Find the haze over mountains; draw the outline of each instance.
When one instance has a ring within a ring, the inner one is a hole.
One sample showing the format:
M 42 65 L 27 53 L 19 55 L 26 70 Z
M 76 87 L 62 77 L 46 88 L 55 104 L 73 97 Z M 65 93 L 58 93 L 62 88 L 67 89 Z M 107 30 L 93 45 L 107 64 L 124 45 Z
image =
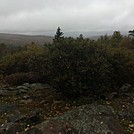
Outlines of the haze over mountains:
M 53 42 L 54 34 L 55 33 L 49 32 L 36 32 L 32 33 L 28 33 L 16 34 L 9 33 L 11 34 L 7 33 L 0 33 L 0 44 L 3 43 L 8 46 L 12 46 L 10 45 L 17 46 L 22 46 L 30 44 L 33 42 L 42 46 L 43 45 L 46 43 L 51 43 Z M 109 36 L 113 34 L 113 31 L 102 31 L 94 32 L 96 31 L 82 32 L 78 31 L 74 32 L 66 32 L 62 31 L 64 32 L 64 36 L 67 37 L 71 36 L 72 37 L 78 37 L 81 33 L 86 38 L 94 39 L 98 39 L 100 36 L 108 34 Z M 122 31 L 121 34 L 126 35 L 127 35 L 127 31 Z
M 44 45 L 44 43 L 52 43 L 53 39 L 53 37 L 51 36 L 35 35 L 26 35 L 16 34 L 12 34 L 0 33 L 0 44 L 3 43 L 8 46 L 12 46 L 10 45 L 17 46 L 22 46 L 30 44 L 33 42 L 40 45 Z

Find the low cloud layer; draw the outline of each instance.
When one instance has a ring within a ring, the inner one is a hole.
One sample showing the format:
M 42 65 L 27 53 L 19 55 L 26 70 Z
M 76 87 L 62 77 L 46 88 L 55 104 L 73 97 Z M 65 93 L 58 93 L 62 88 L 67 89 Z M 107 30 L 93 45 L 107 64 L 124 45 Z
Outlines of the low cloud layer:
M 18 0 L 0 0 L 0 32 L 10 32 L 23 33 L 42 32 L 55 31 L 56 27 L 58 26 L 62 27 L 63 30 L 67 32 L 76 31 L 110 31 L 118 30 L 123 31 L 127 31 L 134 28 L 134 16 L 133 18 L 134 12 L 134 7 L 133 9 L 134 1 L 132 0 L 65 0 L 22 0 L 24 1 Z

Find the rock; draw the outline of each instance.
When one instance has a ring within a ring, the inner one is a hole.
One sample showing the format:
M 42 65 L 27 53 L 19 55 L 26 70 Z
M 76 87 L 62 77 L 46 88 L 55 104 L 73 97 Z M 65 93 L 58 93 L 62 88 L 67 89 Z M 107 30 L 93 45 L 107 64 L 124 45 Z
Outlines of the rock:
M 40 110 L 36 110 L 34 111 L 33 111 L 28 114 L 22 116 L 18 116 L 18 118 L 14 121 L 17 123 L 22 122 L 20 123 L 32 124 L 36 124 L 41 123 L 41 119 L 40 114 L 41 111 Z
M 26 118 L 27 122 L 31 123 L 32 124 L 37 124 L 41 123 L 41 119 L 40 115 L 41 111 L 42 110 L 38 109 L 34 111 L 33 111 L 30 113 L 26 115 Z
M 0 134 L 16 134 L 25 130 L 25 127 L 26 125 L 22 123 L 7 123 L 3 125 L 0 127 Z
M 38 129 L 34 127 L 32 128 L 27 130 L 27 131 L 19 133 L 22 134 L 42 134 L 42 132 Z
M 131 98 L 134 98 L 134 91 L 132 92 L 124 93 L 123 96 Z
M 20 95 L 28 92 L 26 91 L 28 90 L 20 89 L 16 91 L 16 95 Z
M 0 96 L 9 96 L 11 93 L 12 92 L 7 90 L 3 89 L 5 90 L 0 90 Z
M 34 84 L 30 84 L 30 88 L 35 89 L 44 89 L 44 85 L 40 83 L 32 83 Z
M 13 123 L 17 122 L 17 121 L 22 119 L 23 117 L 24 116 L 19 113 L 14 113 L 16 114 L 9 114 L 7 117 L 7 122 L 9 123 Z
M 5 132 L 4 134 L 5 134 L 7 130 L 15 123 L 13 123 L 9 122 L 11 123 L 6 123 L 1 125 L 0 128 L 0 132 Z M 2 133 L 0 133 L 0 134 L 1 134 Z
M 23 124 L 14 123 L 16 124 L 12 124 L 6 131 L 6 134 L 14 134 L 24 131 L 25 125 Z
M 0 115 L 6 114 L 12 111 L 13 111 L 18 108 L 18 105 L 12 104 L 2 104 L 4 105 L 0 105 Z
M 33 111 L 28 114 L 24 115 L 18 114 L 12 114 L 7 116 L 9 116 L 7 120 L 8 122 L 4 124 L 3 123 L 0 127 L 0 132 L 6 132 L 3 134 L 16 134 L 17 132 L 21 132 L 25 130 L 25 129 L 27 130 L 27 127 L 41 123 L 40 109 L 38 110 Z M 40 130 L 38 131 L 34 129 L 32 130 L 27 131 L 27 133 L 28 134 L 30 133 L 31 134 L 35 132 L 39 132 Z M 41 133 L 37 133 L 35 134 L 39 134 Z
M 17 86 L 16 89 L 16 95 L 20 95 L 28 92 L 30 88 L 27 87 L 22 85 L 23 86 Z
M 29 99 L 31 97 L 29 95 L 25 95 L 24 94 L 23 99 Z
M 127 93 L 133 91 L 134 89 L 130 84 L 124 84 L 120 89 L 121 94 Z
M 101 105 L 97 105 L 93 104 L 91 105 L 87 105 L 81 106 L 60 116 L 53 118 L 35 126 L 35 127 L 41 131 L 42 131 L 42 134 L 72 134 L 70 133 L 79 134 L 98 134 L 96 133 L 102 134 L 106 133 L 113 134 L 124 134 L 123 129 L 120 124 L 118 120 L 117 120 L 111 107 Z
M 112 100 L 119 97 L 119 94 L 116 92 L 111 92 L 113 93 L 105 94 L 100 96 L 100 99 L 105 100 Z
M 26 99 L 28 100 L 21 100 L 20 103 L 27 104 L 32 102 L 34 100 L 30 99 Z
M 13 91 L 17 89 L 13 87 L 6 87 L 4 89 L 8 90 L 9 91 Z
M 30 89 L 26 86 L 17 86 L 17 89 L 21 90 L 20 89 L 26 90 Z
M 25 83 L 21 86 L 24 86 L 30 88 L 30 84 L 29 83 Z
M 53 101 L 54 105 L 55 104 L 65 103 L 63 101 Z
M 113 92 L 109 94 L 106 96 L 107 101 L 108 100 L 112 100 L 119 97 L 119 94 L 117 92 Z
M 133 97 L 132 104 L 134 104 L 134 99 Z
M 133 119 L 134 115 L 134 113 L 129 111 L 119 111 L 117 115 L 121 118 L 124 119 L 125 118 L 129 119 Z

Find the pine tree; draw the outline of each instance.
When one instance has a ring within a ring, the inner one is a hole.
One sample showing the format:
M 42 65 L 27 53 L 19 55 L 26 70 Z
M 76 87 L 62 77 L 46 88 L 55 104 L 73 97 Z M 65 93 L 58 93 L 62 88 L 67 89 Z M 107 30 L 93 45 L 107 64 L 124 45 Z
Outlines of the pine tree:
M 54 42 L 55 43 L 60 41 L 63 37 L 63 34 L 65 33 L 62 32 L 60 27 L 58 27 L 55 35 Z
M 129 30 L 129 35 L 133 36 L 134 38 L 134 30 L 130 31 Z

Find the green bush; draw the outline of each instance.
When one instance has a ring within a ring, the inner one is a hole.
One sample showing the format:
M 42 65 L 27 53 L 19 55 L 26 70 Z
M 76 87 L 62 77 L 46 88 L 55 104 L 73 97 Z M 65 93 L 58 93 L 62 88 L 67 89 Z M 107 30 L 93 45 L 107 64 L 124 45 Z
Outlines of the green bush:
M 108 62 L 110 63 L 111 67 L 111 72 L 110 74 L 112 86 L 112 90 L 115 89 L 117 90 L 118 89 L 123 85 L 127 83 L 128 84 L 132 84 L 134 83 L 134 79 L 132 79 L 134 76 L 134 75 L 131 70 L 134 69 L 134 66 L 130 65 L 131 64 L 130 63 L 134 62 L 134 58 L 133 51 L 129 50 L 130 49 L 120 48 L 110 48 L 107 50 L 110 56 L 109 58 L 108 56 Z M 130 69 L 129 65 L 130 66 L 132 67 Z
M 49 84 L 51 84 L 59 92 L 64 96 L 62 97 L 73 98 L 71 99 L 81 96 L 93 96 L 99 98 L 99 96 L 107 92 L 119 91 L 118 90 L 119 88 L 126 83 L 130 84 L 134 84 L 134 78 L 133 80 L 134 74 L 130 71 L 134 69 L 133 63 L 129 61 L 134 61 L 133 51 L 123 48 L 114 47 L 102 45 L 97 45 L 95 41 L 81 40 L 64 39 L 64 40 L 50 47 L 49 54 L 49 56 L 45 59 L 44 72 L 45 76 L 47 79 Z
M 34 44 L 35 45 L 28 45 L 26 49 L 27 50 L 25 50 L 11 54 L 10 53 L 4 56 L 0 59 L 0 73 L 4 75 L 8 75 L 16 73 L 24 72 L 24 73 L 32 71 L 32 72 L 39 71 L 41 68 L 40 69 L 42 60 L 41 58 L 44 54 L 45 53 L 44 49 Z M 39 67 L 39 70 L 38 69 Z
M 77 45 L 75 44 L 67 44 L 67 42 L 64 46 L 64 44 L 58 44 L 50 49 L 50 54 L 48 59 L 46 62 L 47 72 L 46 70 L 46 75 L 49 81 L 48 82 L 60 92 L 61 92 L 64 97 L 71 98 L 75 98 L 84 95 L 89 95 L 93 96 L 102 94 L 102 93 L 106 92 L 107 88 L 111 86 L 109 82 L 110 80 L 109 75 L 110 71 L 109 69 L 110 65 L 107 61 L 106 56 L 107 58 L 107 52 L 101 46 L 93 45 L 82 44 L 82 43 Z

